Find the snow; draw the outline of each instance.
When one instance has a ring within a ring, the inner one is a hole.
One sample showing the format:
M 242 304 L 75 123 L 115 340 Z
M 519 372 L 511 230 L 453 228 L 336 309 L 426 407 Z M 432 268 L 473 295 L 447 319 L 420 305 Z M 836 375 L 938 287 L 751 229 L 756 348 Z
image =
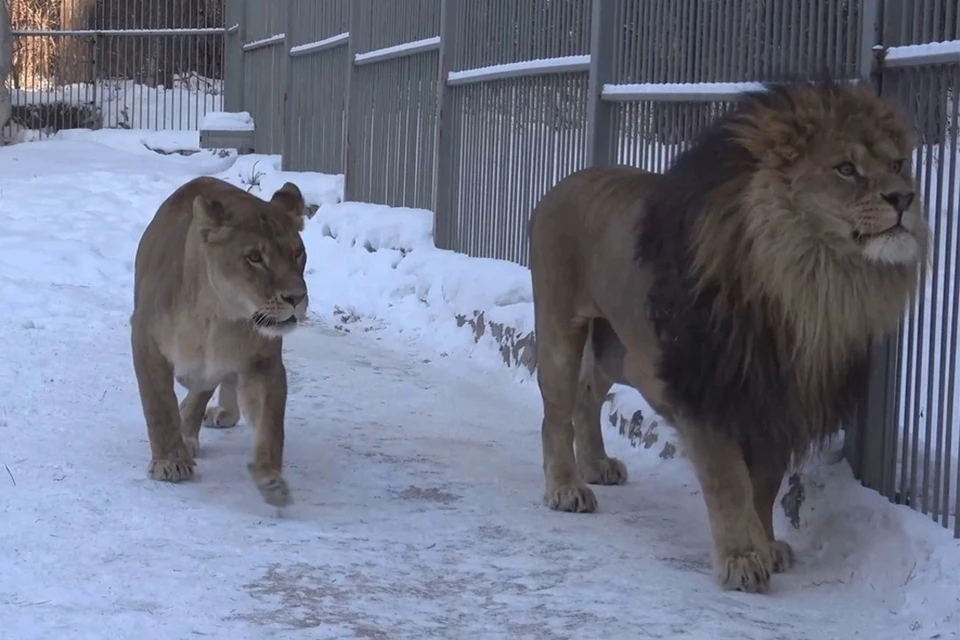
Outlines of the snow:
M 960 40 L 953 40 L 920 44 L 887 47 L 884 59 L 885 63 L 893 63 L 899 66 L 915 63 L 920 64 L 926 59 L 947 56 L 952 56 L 960 62 Z
M 254 120 L 250 113 L 246 111 L 233 112 L 213 111 L 205 114 L 200 126 L 201 130 L 253 131 L 255 128 Z
M 366 52 L 355 54 L 354 58 L 356 63 L 370 63 L 381 60 L 411 55 L 438 48 L 442 39 L 438 36 L 427 38 L 382 48 Z
M 508 77 L 516 77 L 522 75 L 532 75 L 586 70 L 590 63 L 591 55 L 573 55 L 546 59 L 535 59 L 518 62 L 493 65 L 448 73 L 448 84 L 463 84 L 469 82 L 479 82 L 496 78 Z
M 658 97 L 674 97 L 695 95 L 716 97 L 733 96 L 743 92 L 764 90 L 764 83 L 754 82 L 701 82 L 699 83 L 647 83 L 625 84 L 604 84 L 602 91 L 602 96 L 607 99 L 632 100 L 641 99 L 654 99 Z
M 246 52 L 273 45 L 283 42 L 285 39 L 285 33 L 280 33 L 264 38 L 249 42 L 243 45 L 242 49 Z
M 542 504 L 539 395 L 529 374 L 503 368 L 495 342 L 456 325 L 453 315 L 479 310 L 521 325 L 532 318 L 528 271 L 512 263 L 473 259 L 433 247 L 431 212 L 343 202 L 341 178 L 279 171 L 279 157 L 198 150 L 190 155 L 156 153 L 143 142 L 174 150 L 196 140 L 141 131 L 78 131 L 0 149 L 0 293 L 7 319 L 0 383 L 0 636 L 19 639 L 168 637 L 259 638 L 688 638 L 693 639 L 960 638 L 960 542 L 926 517 L 860 486 L 834 451 L 806 468 L 798 529 L 778 509 L 775 526 L 799 553 L 799 566 L 774 578 L 773 591 L 764 596 L 722 592 L 710 577 L 709 528 L 695 478 L 683 457 L 659 456 L 659 447 L 635 446 L 607 427 L 607 451 L 627 461 L 632 481 L 623 487 L 597 487 L 601 511 L 587 516 L 552 512 Z M 129 353 L 133 255 L 141 233 L 164 197 L 196 175 L 217 175 L 266 198 L 287 179 L 295 182 L 318 210 L 305 229 L 312 323 L 284 342 L 289 382 L 285 469 L 296 502 L 280 514 L 262 502 L 244 468 L 252 446 L 250 427 L 202 432 L 197 480 L 173 486 L 147 480 L 148 445 Z M 620 393 L 605 409 L 631 410 L 637 397 Z
M 291 47 L 289 53 L 291 56 L 302 55 L 323 50 L 349 42 L 349 32 L 344 32 L 321 40 Z

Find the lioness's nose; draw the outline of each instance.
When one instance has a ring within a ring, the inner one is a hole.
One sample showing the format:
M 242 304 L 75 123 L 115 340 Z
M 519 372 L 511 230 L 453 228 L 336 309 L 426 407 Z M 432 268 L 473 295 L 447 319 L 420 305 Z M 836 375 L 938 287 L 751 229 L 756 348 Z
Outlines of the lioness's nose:
M 901 214 L 909 207 L 913 200 L 915 194 L 912 192 L 895 192 L 882 195 L 883 199 L 893 206 L 897 212 Z
M 292 294 L 284 294 L 280 296 L 282 300 L 295 307 L 306 297 L 306 293 L 294 293 Z

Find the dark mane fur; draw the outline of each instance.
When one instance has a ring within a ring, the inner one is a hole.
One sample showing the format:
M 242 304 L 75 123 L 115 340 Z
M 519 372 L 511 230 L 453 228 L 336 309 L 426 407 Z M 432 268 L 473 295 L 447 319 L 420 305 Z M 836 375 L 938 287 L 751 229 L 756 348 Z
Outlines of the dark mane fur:
M 702 279 L 695 267 L 696 230 L 705 216 L 728 215 L 730 225 L 743 223 L 715 203 L 737 197 L 745 188 L 758 162 L 729 128 L 732 123 L 750 122 L 748 116 L 760 107 L 789 111 L 793 106 L 792 94 L 798 83 L 768 85 L 767 91 L 745 94 L 734 108 L 700 133 L 689 148 L 677 156 L 656 192 L 648 200 L 638 233 L 636 258 L 652 270 L 654 279 L 649 296 L 651 319 L 662 345 L 659 375 L 665 385 L 666 399 L 689 424 L 725 429 L 742 444 L 746 460 L 761 456 L 786 465 L 791 457 L 800 457 L 814 444 L 837 430 L 852 415 L 867 372 L 866 352 L 856 352 L 829 377 L 818 382 L 820 397 L 815 404 L 804 401 L 789 342 L 783 338 L 784 325 L 771 304 L 725 298 L 718 312 L 719 285 Z M 816 84 L 829 93 L 838 89 L 830 80 Z

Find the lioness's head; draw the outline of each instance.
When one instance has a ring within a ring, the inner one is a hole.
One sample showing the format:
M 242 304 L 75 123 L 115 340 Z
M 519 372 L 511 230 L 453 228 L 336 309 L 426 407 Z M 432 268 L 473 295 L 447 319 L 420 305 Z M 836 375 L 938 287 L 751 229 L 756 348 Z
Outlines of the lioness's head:
M 835 252 L 871 263 L 910 266 L 922 261 L 926 255 L 928 232 L 911 163 L 916 143 L 903 117 L 893 105 L 879 98 L 873 89 L 856 85 L 803 83 L 775 86 L 771 90 L 750 96 L 751 106 L 729 127 L 757 161 L 758 169 L 754 177 L 754 197 L 762 198 L 761 208 L 793 212 L 804 231 Z
M 199 195 L 193 200 L 193 216 L 198 229 L 210 282 L 224 309 L 236 320 L 248 320 L 260 333 L 269 337 L 280 336 L 294 329 L 304 320 L 308 304 L 308 292 L 304 277 L 306 254 L 300 234 L 304 226 L 305 204 L 297 185 L 287 182 L 267 202 L 253 196 L 248 198 L 234 197 L 218 200 Z

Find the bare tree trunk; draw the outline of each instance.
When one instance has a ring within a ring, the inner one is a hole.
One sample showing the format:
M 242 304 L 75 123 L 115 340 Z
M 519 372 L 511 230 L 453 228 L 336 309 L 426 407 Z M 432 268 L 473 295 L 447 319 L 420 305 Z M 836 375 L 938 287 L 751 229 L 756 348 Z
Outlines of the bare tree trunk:
M 10 93 L 5 84 L 11 70 L 12 60 L 12 40 L 10 15 L 6 0 L 0 0 L 0 127 L 5 126 L 11 115 L 12 109 Z
M 94 76 L 94 38 L 90 36 L 61 36 L 58 43 L 59 55 L 57 74 L 61 84 L 76 83 L 92 83 L 97 80 Z M 64 30 L 84 30 L 91 28 L 91 19 L 95 0 L 60 0 L 60 28 Z

